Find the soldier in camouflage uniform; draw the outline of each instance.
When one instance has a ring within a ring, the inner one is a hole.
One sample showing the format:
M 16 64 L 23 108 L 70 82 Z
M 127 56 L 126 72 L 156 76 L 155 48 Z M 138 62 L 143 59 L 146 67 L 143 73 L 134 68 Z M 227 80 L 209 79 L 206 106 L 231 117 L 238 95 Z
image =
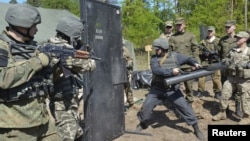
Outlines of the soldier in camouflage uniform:
M 227 35 L 223 36 L 220 40 L 218 46 L 218 52 L 221 60 L 225 58 L 229 50 L 237 46 L 236 41 L 235 35 L 236 25 L 236 21 L 234 20 L 229 20 L 227 21 L 226 22 L 225 27 Z M 235 111 L 237 116 L 242 117 L 243 115 L 242 111 L 241 113 L 240 102 L 240 98 L 238 90 L 235 90 L 234 95 L 233 93 L 233 97 L 235 100 L 235 106 L 236 110 Z M 227 77 L 228 74 L 223 70 L 221 70 L 221 80 L 222 86 L 225 81 L 226 81 Z
M 185 22 L 184 18 L 177 18 L 175 23 L 176 29 L 176 33 L 173 34 L 169 39 L 169 44 L 172 50 L 191 57 L 196 59 L 199 63 L 199 48 L 196 46 L 198 45 L 197 40 L 194 34 L 186 31 L 185 30 L 186 25 Z M 189 80 L 189 81 L 184 82 L 185 88 L 186 98 L 189 103 L 192 103 L 193 101 L 193 80 Z M 184 71 L 190 71 L 191 69 L 191 67 L 187 65 L 184 65 L 180 68 Z
M 86 71 L 92 71 L 95 67 L 95 61 L 92 59 L 74 59 L 70 60 L 70 57 L 66 62 L 67 66 L 70 66 L 74 64 L 78 64 L 81 69 L 79 72 L 75 68 L 73 72 L 72 70 L 73 75 L 68 77 L 64 76 L 60 67 L 55 68 L 56 72 L 54 76 L 54 93 L 50 94 L 50 101 L 49 106 L 52 114 L 55 120 L 59 135 L 63 138 L 63 141 L 71 141 L 80 140 L 83 134 L 83 130 L 80 124 L 80 119 L 78 114 L 79 98 L 78 100 L 79 91 L 82 87 L 82 74 Z M 82 42 L 80 38 L 83 31 L 83 26 L 82 22 L 78 19 L 74 17 L 69 16 L 61 19 L 58 23 L 56 28 L 57 36 L 49 39 L 49 43 L 51 44 L 73 47 L 76 49 L 80 49 L 82 46 Z
M 44 75 L 50 63 L 50 58 L 47 54 L 36 52 L 34 47 L 30 45 L 35 45 L 33 39 L 37 31 L 37 24 L 41 24 L 41 16 L 37 9 L 29 5 L 19 4 L 14 5 L 10 6 L 6 13 L 5 18 L 6 22 L 9 24 L 0 36 L 0 89 L 0 140 L 3 141 L 45 141 L 51 140 L 56 141 L 60 141 L 61 139 L 57 133 L 56 128 L 50 117 L 46 107 L 46 94 L 44 86 L 45 80 Z
M 208 35 L 205 39 L 200 42 L 201 46 L 203 46 L 207 48 L 210 52 L 210 53 L 202 51 L 201 52 L 200 57 L 202 67 L 210 65 L 212 63 L 218 63 L 218 60 L 217 60 L 213 57 L 210 55 L 216 55 L 217 57 L 217 50 L 218 46 L 219 38 L 215 36 L 215 27 L 213 26 L 208 26 Z M 219 97 L 221 94 L 221 86 L 222 88 L 221 79 L 221 75 L 220 70 L 217 70 L 213 73 L 215 74 L 212 74 L 213 90 L 215 94 L 215 98 L 219 98 Z M 205 87 L 206 77 L 200 77 L 198 80 L 198 94 L 196 95 L 200 96 L 203 95 L 205 91 Z
M 244 115 L 239 124 L 250 124 L 250 86 L 249 88 L 250 82 L 250 49 L 247 45 L 246 42 L 249 37 L 248 33 L 244 31 L 240 31 L 236 36 L 236 41 L 237 47 L 232 48 L 223 60 L 223 64 L 224 63 L 229 67 L 226 69 L 227 73 L 227 80 L 224 82 L 222 90 L 222 95 L 220 101 L 220 112 L 212 118 L 216 121 L 220 120 L 224 120 L 227 118 L 226 111 L 226 107 L 227 109 L 229 103 L 229 99 L 232 95 L 236 89 L 239 93 L 240 99 L 242 104 L 242 108 Z
M 173 34 L 172 29 L 173 31 L 173 21 L 169 21 L 165 22 L 165 32 L 163 33 L 161 33 L 160 38 L 164 38 L 168 40 Z
M 131 83 L 131 77 L 133 70 L 133 59 L 130 54 L 128 49 L 125 46 L 125 41 L 123 38 L 123 56 L 126 62 L 126 69 L 127 81 L 128 82 L 124 83 L 124 88 L 128 104 L 129 104 L 129 108 L 130 107 L 134 105 L 133 90 L 132 92 L 130 81 Z

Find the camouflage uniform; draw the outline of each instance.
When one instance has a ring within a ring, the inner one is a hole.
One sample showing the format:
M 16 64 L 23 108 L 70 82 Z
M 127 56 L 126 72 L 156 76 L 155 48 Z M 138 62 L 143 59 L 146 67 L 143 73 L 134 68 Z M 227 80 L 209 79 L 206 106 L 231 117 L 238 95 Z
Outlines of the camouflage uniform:
M 61 67 L 55 68 L 54 78 L 53 83 L 54 81 L 54 92 L 50 94 L 50 101 L 49 105 L 52 114 L 55 119 L 56 124 L 59 135 L 63 138 L 64 141 L 73 141 L 82 137 L 84 133 L 82 128 L 80 125 L 80 118 L 78 113 L 79 99 L 78 100 L 79 93 L 79 89 L 82 89 L 82 73 L 92 70 L 96 67 L 93 59 L 78 59 L 76 58 L 72 59 L 70 58 L 66 60 L 67 65 L 78 64 L 78 68 L 72 68 L 73 75 L 68 77 L 64 77 Z M 77 41 L 81 35 L 81 33 L 83 30 L 83 24 L 77 19 L 73 17 L 65 17 L 59 21 L 56 29 L 57 33 L 57 37 L 50 38 L 48 42 L 51 44 L 54 44 L 58 46 L 65 46 L 73 48 L 69 43 L 72 43 L 74 46 L 74 48 L 78 48 L 82 45 L 78 45 L 79 41 Z M 67 64 L 69 60 L 70 64 Z
M 236 42 L 236 38 L 234 36 L 235 33 L 233 31 L 232 33 L 228 33 L 233 35 L 230 35 L 232 36 L 226 35 L 219 40 L 218 48 L 218 52 L 221 59 L 221 60 L 225 58 L 226 57 L 229 50 L 237 46 Z M 235 90 L 233 97 L 235 100 L 236 109 L 237 115 L 241 117 L 242 115 L 240 108 L 240 98 L 238 90 Z M 227 29 L 228 31 L 228 28 L 233 28 L 235 26 L 236 22 L 234 20 L 230 20 L 226 22 L 225 26 Z M 227 75 L 228 75 L 225 70 L 221 70 L 221 80 L 222 86 L 227 79 Z
M 187 56 L 189 56 L 196 59 L 199 63 L 200 62 L 199 59 L 198 53 L 199 55 L 199 50 L 197 46 L 198 44 L 196 38 L 194 34 L 183 30 L 182 32 L 178 31 L 172 35 L 169 39 L 169 44 L 173 51 L 178 52 Z M 189 80 L 189 81 L 184 82 L 185 88 L 186 98 L 188 102 L 192 103 L 193 101 L 193 88 L 192 86 L 193 80 Z M 178 18 L 176 21 L 176 26 L 184 26 L 182 25 L 186 23 L 185 22 L 183 18 Z M 191 71 L 191 67 L 188 65 L 184 65 L 180 68 L 184 71 Z
M 5 19 L 9 24 L 5 31 L 0 36 L 0 84 L 0 115 L 0 140 L 5 141 L 10 140 L 23 141 L 40 140 L 38 141 L 49 140 L 57 141 L 61 140 L 56 132 L 56 128 L 50 117 L 46 107 L 46 102 L 45 100 L 47 95 L 42 84 L 46 84 L 45 75 L 50 60 L 48 56 L 43 53 L 35 52 L 35 48 L 28 47 L 30 45 L 34 45 L 33 38 L 34 32 L 32 36 L 30 32 L 20 33 L 20 28 L 24 30 L 36 30 L 36 25 L 41 23 L 41 16 L 37 9 L 28 5 L 20 4 L 15 4 L 8 9 Z M 17 34 L 20 34 L 19 38 L 15 38 Z M 17 42 L 23 45 L 14 44 Z M 23 42 L 25 38 L 26 42 Z
M 130 81 L 131 83 L 131 77 L 133 70 L 133 59 L 130 55 L 129 50 L 124 46 L 123 47 L 123 56 L 126 62 L 126 69 L 127 81 L 128 82 L 124 83 L 124 88 L 127 99 L 127 101 L 130 107 L 131 106 L 134 104 L 133 94 L 133 90 L 132 92 Z M 126 44 L 122 44 L 124 45 Z
M 250 82 L 250 48 L 248 48 L 245 42 L 245 45 L 231 49 L 227 55 L 224 60 L 226 62 L 231 62 L 229 63 L 225 63 L 229 66 L 228 67 L 226 71 L 228 76 L 226 81 L 224 82 L 222 90 L 222 95 L 220 101 L 220 112 L 212 118 L 214 119 L 212 120 L 222 120 L 226 119 L 226 107 L 227 109 L 229 103 L 229 99 L 232 95 L 236 89 L 239 93 L 240 99 L 242 104 L 242 108 L 246 119 L 249 120 L 248 124 L 250 124 L 249 116 L 250 114 L 250 86 L 249 88 Z M 245 32 L 240 32 L 236 35 L 237 37 L 235 38 L 240 38 L 236 40 L 242 40 L 242 38 L 246 38 L 250 36 Z
M 219 38 L 213 35 L 209 39 L 208 37 L 200 42 L 201 46 L 205 46 L 211 53 L 217 53 L 218 44 L 219 40 Z M 216 96 L 217 95 L 221 95 L 221 86 L 222 88 L 221 79 L 221 74 L 220 70 L 217 70 L 213 73 L 215 74 L 212 74 L 213 90 Z M 209 59 L 211 59 L 205 56 L 207 55 L 203 54 L 202 55 L 203 51 L 200 56 L 201 64 L 203 67 L 206 66 L 210 65 L 212 63 L 217 63 L 217 59 L 216 61 L 213 57 L 210 61 Z M 201 94 L 202 93 L 205 91 L 205 87 L 206 77 L 200 77 L 198 80 L 198 90 Z M 211 32 L 215 32 L 215 27 L 211 26 L 208 27 L 209 34 L 215 34 Z
M 169 21 L 165 22 L 165 32 L 160 34 L 162 35 L 159 36 L 159 38 L 163 38 L 168 40 L 173 34 L 172 30 L 173 28 L 173 21 Z

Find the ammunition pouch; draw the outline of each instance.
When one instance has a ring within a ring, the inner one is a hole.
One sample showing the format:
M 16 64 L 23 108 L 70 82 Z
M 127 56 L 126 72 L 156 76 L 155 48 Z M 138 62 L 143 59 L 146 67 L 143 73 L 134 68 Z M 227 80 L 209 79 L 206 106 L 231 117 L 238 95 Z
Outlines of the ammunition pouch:
M 79 78 L 72 76 L 66 77 L 68 78 L 62 77 L 58 78 L 54 84 L 54 92 L 50 94 L 51 100 L 55 101 L 68 100 L 72 99 L 75 95 L 78 95 L 78 89 L 82 87 L 83 85 L 82 80 Z
M 45 86 L 41 85 L 34 84 L 32 85 L 31 83 L 27 83 L 18 87 L 13 88 L 4 90 L 2 89 L 0 89 L 0 103 L 5 103 L 18 101 L 22 101 L 30 99 L 34 99 L 38 97 L 45 97 L 46 94 L 45 93 L 43 90 L 43 87 Z
M 234 66 L 230 66 L 227 71 L 227 74 L 231 76 L 236 76 L 236 68 Z
M 245 79 L 249 79 L 250 77 L 250 69 L 243 69 L 243 78 Z

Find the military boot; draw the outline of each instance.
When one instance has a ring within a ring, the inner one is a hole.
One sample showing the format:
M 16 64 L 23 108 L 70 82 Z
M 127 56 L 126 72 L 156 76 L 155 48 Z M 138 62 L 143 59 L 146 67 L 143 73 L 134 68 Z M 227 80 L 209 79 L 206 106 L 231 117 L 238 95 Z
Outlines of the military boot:
M 139 132 L 143 130 L 148 128 L 148 124 L 147 126 L 146 122 L 140 122 L 140 124 L 138 124 L 135 130 L 135 132 Z
M 243 113 L 241 110 L 241 107 L 240 102 L 236 101 L 235 103 L 235 107 L 236 111 L 235 109 L 235 113 L 238 117 L 242 118 L 244 114 Z
M 196 123 L 193 125 L 192 126 L 194 130 L 194 133 L 199 140 L 205 140 L 205 138 L 203 134 L 200 130 L 197 123 Z
M 250 125 L 250 117 L 248 115 L 244 114 L 244 115 L 238 124 L 239 125 Z
M 212 119 L 214 121 L 224 120 L 227 119 L 226 110 L 225 109 L 221 109 L 217 115 L 216 113 L 215 117 L 214 115 Z

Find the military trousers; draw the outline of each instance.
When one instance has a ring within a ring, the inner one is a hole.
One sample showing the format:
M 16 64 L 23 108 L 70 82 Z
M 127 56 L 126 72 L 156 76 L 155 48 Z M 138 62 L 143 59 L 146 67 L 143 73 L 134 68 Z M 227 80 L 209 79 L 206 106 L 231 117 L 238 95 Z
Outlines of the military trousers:
M 213 84 L 213 91 L 214 93 L 219 92 L 221 91 L 222 87 L 221 78 L 221 74 L 220 70 L 216 70 L 211 76 Z M 200 77 L 198 80 L 198 91 L 203 92 L 205 91 L 206 77 Z
M 223 86 L 224 84 L 224 83 L 227 79 L 227 78 L 229 75 L 226 70 L 221 70 L 221 82 Z M 240 101 L 240 97 L 239 92 L 236 88 L 233 92 L 232 96 L 235 101 L 239 103 L 240 103 L 241 99 Z
M 8 140 L 15 141 L 62 141 L 62 140 L 57 132 L 54 121 L 52 120 L 51 120 L 46 124 L 34 127 L 28 128 L 0 128 L 0 140 L 3 141 L 10 141 Z
M 134 103 L 133 94 L 133 92 L 131 88 L 130 82 L 126 82 L 128 83 L 124 83 L 124 89 L 128 104 L 131 105 L 135 104 Z
M 237 94 L 239 95 L 242 109 L 243 113 L 250 115 L 250 80 L 245 80 L 241 78 L 233 77 L 229 77 L 228 80 L 225 81 L 223 85 L 221 98 L 220 101 L 220 107 L 221 109 L 225 109 L 227 108 L 229 104 L 229 100 L 235 90 L 237 90 Z
M 187 102 L 192 103 L 194 101 L 193 98 L 194 97 L 193 92 L 193 80 L 188 80 L 190 81 L 186 81 L 184 82 L 185 90 L 186 98 Z
M 77 112 L 78 110 L 78 105 L 75 99 L 70 99 L 72 100 L 56 101 L 50 101 L 50 109 L 52 114 L 55 119 L 55 123 L 57 127 L 57 131 L 60 136 L 63 140 L 64 141 L 74 141 L 82 137 L 84 133 L 84 129 L 81 127 L 80 122 L 80 118 Z
M 151 119 L 152 113 L 154 108 L 165 100 L 168 99 L 168 101 L 172 103 L 172 104 L 175 108 L 177 113 L 183 118 L 188 125 L 192 125 L 196 123 L 197 123 L 197 119 L 193 111 L 192 107 L 188 104 L 183 95 L 180 89 L 175 90 L 175 88 L 173 87 L 169 89 L 167 89 L 155 86 L 151 86 L 150 92 L 147 96 L 146 99 L 143 104 L 141 109 L 138 113 L 137 115 L 139 120 L 142 122 L 147 122 Z

